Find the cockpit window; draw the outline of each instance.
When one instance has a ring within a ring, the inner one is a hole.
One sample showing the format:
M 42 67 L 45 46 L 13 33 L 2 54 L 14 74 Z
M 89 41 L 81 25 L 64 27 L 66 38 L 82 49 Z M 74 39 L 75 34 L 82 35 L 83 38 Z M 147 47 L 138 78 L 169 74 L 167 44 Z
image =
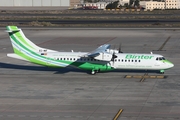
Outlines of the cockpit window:
M 164 60 L 166 59 L 163 57 L 157 57 L 156 59 L 157 61 Z
M 162 56 L 162 60 L 165 60 L 164 56 L 163 58 Z

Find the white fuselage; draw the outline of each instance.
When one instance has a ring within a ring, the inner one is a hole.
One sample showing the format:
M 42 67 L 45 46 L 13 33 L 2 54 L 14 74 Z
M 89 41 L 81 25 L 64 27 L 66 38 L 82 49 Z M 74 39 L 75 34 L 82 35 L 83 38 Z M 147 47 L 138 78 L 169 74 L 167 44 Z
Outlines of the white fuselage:
M 91 58 L 81 57 L 86 54 L 88 54 L 85 52 L 54 52 L 50 53 L 47 53 L 46 56 L 48 58 L 52 58 L 56 60 L 62 60 L 76 62 L 84 62 L 101 64 L 105 64 L 114 68 L 115 69 L 134 69 L 141 70 L 155 70 L 168 69 L 174 66 L 173 65 L 166 63 L 168 62 L 164 62 L 156 60 L 159 57 L 163 57 L 162 55 L 154 54 L 145 54 L 127 53 L 116 53 L 117 58 L 109 62 L 92 59 Z

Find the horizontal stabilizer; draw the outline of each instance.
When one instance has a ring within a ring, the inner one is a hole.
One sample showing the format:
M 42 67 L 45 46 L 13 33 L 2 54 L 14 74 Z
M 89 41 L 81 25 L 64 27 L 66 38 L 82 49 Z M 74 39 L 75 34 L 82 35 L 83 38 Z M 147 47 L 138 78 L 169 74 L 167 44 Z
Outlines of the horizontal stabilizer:
M 11 33 L 20 31 L 22 29 L 17 29 L 13 30 L 6 30 L 5 32 Z
M 9 57 L 14 58 L 22 60 L 29 61 L 27 60 L 22 57 L 18 55 L 13 53 L 10 53 L 6 55 Z

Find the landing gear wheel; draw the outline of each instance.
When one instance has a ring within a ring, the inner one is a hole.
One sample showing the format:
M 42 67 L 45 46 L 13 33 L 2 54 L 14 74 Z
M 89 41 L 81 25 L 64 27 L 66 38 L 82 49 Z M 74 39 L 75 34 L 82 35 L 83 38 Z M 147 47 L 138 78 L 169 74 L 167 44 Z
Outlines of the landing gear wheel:
M 164 74 L 164 70 L 160 70 L 160 74 Z
M 92 75 L 95 75 L 96 73 L 93 69 L 91 72 Z

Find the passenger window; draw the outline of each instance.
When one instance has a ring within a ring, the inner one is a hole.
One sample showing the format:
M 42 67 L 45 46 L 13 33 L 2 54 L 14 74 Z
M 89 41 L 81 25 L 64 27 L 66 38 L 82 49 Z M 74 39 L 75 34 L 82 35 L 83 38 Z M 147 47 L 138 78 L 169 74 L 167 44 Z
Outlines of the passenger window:
M 137 62 L 137 60 L 134 61 Z
M 130 60 L 127 61 L 130 62 Z
M 127 62 L 127 60 L 124 61 Z
M 133 60 L 132 61 L 133 63 Z
M 64 60 L 66 60 L 65 57 Z
M 140 60 L 139 61 L 140 63 Z

